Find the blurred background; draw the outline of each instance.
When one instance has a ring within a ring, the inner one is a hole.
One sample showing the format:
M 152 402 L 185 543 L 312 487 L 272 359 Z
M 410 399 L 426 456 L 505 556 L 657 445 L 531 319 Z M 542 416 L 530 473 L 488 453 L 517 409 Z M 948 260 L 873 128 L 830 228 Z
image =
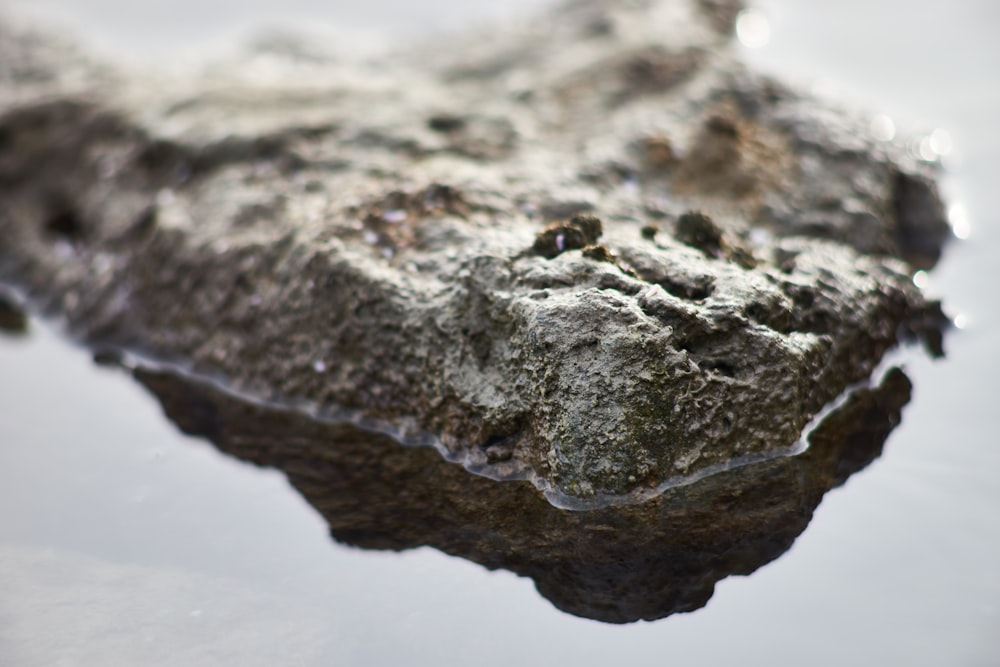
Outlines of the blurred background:
M 509 0 L 503 3 L 487 2 L 483 0 L 429 0 L 421 3 L 404 0 L 371 0 L 367 2 L 308 0 L 146 0 L 139 2 L 123 0 L 3 0 L 0 5 L 56 20 L 75 29 L 109 50 L 148 62 L 156 62 L 186 54 L 211 52 L 261 30 L 286 29 L 323 32 L 351 42 L 373 41 L 382 43 L 425 35 L 429 32 L 463 28 L 470 24 L 515 17 L 551 4 L 534 0 Z
M 939 163 L 956 237 L 938 268 L 918 278 L 925 290 L 943 299 L 956 324 L 942 362 L 911 354 L 905 364 L 915 393 L 882 458 L 826 497 L 811 525 L 788 553 L 751 576 L 724 580 L 705 609 L 655 622 L 613 627 L 561 614 L 534 592 L 530 582 L 423 549 L 402 554 L 363 552 L 330 542 L 323 522 L 278 475 L 224 458 L 208 445 L 176 434 L 149 397 L 123 375 L 93 367 L 86 352 L 66 343 L 46 324 L 34 322 L 29 338 L 0 340 L 0 664 L 285 665 L 612 664 L 658 661 L 700 665 L 817 665 L 874 664 L 984 666 L 1000 664 L 1000 443 L 998 277 L 1000 184 L 1000 4 L 993 0 L 934 3 L 905 0 L 761 0 L 740 21 L 737 46 L 756 66 L 870 113 L 883 134 L 919 132 L 913 151 Z M 219 52 L 259 27 L 298 28 L 330 35 L 347 47 L 386 44 L 541 10 L 547 2 L 464 0 L 329 2 L 302 0 L 0 0 L 0 9 L 47 17 L 108 53 L 143 68 Z

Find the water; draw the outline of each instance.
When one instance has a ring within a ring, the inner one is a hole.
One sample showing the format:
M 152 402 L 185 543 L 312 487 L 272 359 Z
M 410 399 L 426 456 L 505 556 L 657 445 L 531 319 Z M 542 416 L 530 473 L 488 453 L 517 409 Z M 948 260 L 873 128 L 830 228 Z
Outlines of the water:
M 970 239 L 952 246 L 925 286 L 966 323 L 947 340 L 948 358 L 940 363 L 917 357 L 906 365 L 915 393 L 882 458 L 825 497 L 808 529 L 784 556 L 750 576 L 723 580 L 705 609 L 652 623 L 613 627 L 560 613 L 536 593 L 530 581 L 424 549 L 398 554 L 355 550 L 328 540 L 325 523 L 278 474 L 226 458 L 206 443 L 179 435 L 127 376 L 92 365 L 87 354 L 36 322 L 28 339 L 0 338 L 0 661 L 13 665 L 139 664 L 144 665 L 603 664 L 658 661 L 705 665 L 840 665 L 844 664 L 993 665 L 1000 662 L 1000 495 L 996 377 L 1000 370 L 996 253 L 1000 252 L 1000 169 L 992 160 L 1000 151 L 1000 50 L 995 41 L 1000 9 L 995 2 L 968 0 L 941 5 L 898 0 L 798 3 L 787 0 L 761 4 L 772 30 L 768 45 L 746 53 L 763 67 L 807 81 L 819 79 L 848 103 L 888 115 L 897 127 L 945 128 L 955 147 L 945 158 L 948 194 L 968 211 Z M 107 41 L 108 49 L 129 49 L 152 57 L 182 43 L 207 42 L 214 27 L 262 10 L 263 1 L 236 7 L 201 1 L 202 19 L 173 24 L 155 20 L 156 2 L 129 10 L 124 2 L 44 2 Z M 400 32 L 417 15 L 422 30 L 489 14 L 486 3 L 435 3 L 443 14 L 398 14 L 391 25 Z M 367 2 L 364 11 L 313 3 L 347 23 L 376 30 L 376 10 L 393 4 Z M 285 3 L 289 11 L 309 12 L 309 2 Z

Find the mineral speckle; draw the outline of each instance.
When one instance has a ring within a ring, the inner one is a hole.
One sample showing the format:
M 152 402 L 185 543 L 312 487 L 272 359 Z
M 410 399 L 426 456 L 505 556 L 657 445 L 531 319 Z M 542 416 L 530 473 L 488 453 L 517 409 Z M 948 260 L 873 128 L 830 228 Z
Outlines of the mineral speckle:
M 537 254 L 550 260 L 567 250 L 580 249 L 595 245 L 602 234 L 602 222 L 594 216 L 588 215 L 577 215 L 565 223 L 556 223 L 549 226 L 537 235 L 532 250 Z

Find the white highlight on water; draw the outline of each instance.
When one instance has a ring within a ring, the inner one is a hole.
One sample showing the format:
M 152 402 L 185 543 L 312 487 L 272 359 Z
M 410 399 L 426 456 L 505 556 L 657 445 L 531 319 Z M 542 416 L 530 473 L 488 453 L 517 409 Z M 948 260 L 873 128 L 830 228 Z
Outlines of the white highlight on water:
M 890 116 L 883 114 L 879 114 L 872 119 L 870 127 L 871 132 L 875 139 L 885 142 L 892 141 L 896 135 L 896 130 L 895 123 Z
M 961 240 L 967 240 L 971 234 L 971 226 L 966 209 L 962 203 L 954 203 L 949 206 L 947 214 L 948 219 L 955 237 Z
M 748 8 L 738 14 L 736 22 L 736 35 L 741 44 L 749 48 L 760 48 L 767 45 L 771 38 L 771 28 L 770 23 L 766 15 L 758 9 Z

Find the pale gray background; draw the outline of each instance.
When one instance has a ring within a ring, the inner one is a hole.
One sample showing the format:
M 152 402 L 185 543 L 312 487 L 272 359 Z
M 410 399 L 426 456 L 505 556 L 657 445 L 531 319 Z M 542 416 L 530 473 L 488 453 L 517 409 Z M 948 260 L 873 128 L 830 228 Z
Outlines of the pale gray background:
M 1000 57 L 996 39 L 1000 2 L 978 0 L 950 2 L 773 0 L 762 4 L 773 20 L 773 42 L 747 56 L 778 73 L 841 92 L 844 102 L 894 116 L 901 126 L 949 129 L 955 142 L 946 183 L 950 196 L 967 206 L 973 225 L 971 240 L 953 245 L 927 287 L 970 323 L 948 340 L 949 360 L 935 363 L 917 355 L 907 365 L 916 393 L 882 458 L 825 499 L 813 522 L 788 554 L 749 577 L 724 580 L 706 609 L 656 622 L 617 627 L 579 619 L 556 611 L 524 580 L 426 550 L 401 554 L 363 552 L 331 543 L 322 520 L 274 473 L 232 461 L 201 442 L 182 437 L 161 417 L 153 401 L 122 375 L 94 368 L 86 355 L 37 324 L 29 342 L 0 339 L 0 665 L 568 665 L 659 664 L 714 665 L 995 665 L 1000 663 L 1000 503 L 998 430 L 998 261 Z M 363 39 L 409 39 L 425 30 L 448 28 L 539 3 L 375 0 L 352 2 L 34 0 L 5 3 L 51 13 L 110 50 L 137 62 L 167 60 L 192 50 L 212 50 L 251 23 L 332 23 Z

